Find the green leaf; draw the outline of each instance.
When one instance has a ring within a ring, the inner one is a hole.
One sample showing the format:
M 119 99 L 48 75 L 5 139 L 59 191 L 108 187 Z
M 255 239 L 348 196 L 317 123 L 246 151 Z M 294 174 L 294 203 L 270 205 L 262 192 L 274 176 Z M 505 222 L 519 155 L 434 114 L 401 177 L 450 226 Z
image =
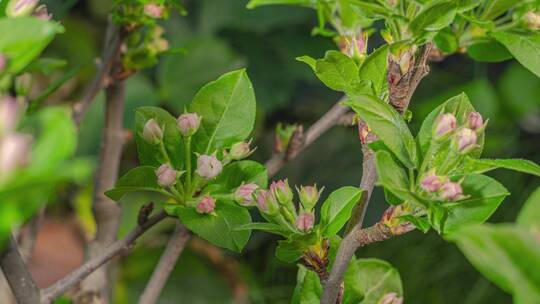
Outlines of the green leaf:
M 266 168 L 262 165 L 254 161 L 248 160 L 244 160 L 235 162 L 226 166 L 216 179 L 210 181 L 207 187 L 211 190 L 212 193 L 229 193 L 233 191 L 243 183 L 254 183 L 258 185 L 262 188 L 266 188 L 268 183 L 268 178 Z
M 226 148 L 237 142 L 241 141 L 247 138 L 252 131 L 255 119 L 256 102 L 253 87 L 244 69 L 226 73 L 217 79 L 205 85 L 195 96 L 189 108 L 191 112 L 197 112 L 202 118 L 200 128 L 193 138 L 196 152 L 207 154 L 211 153 L 218 149 Z
M 467 54 L 473 59 L 477 61 L 486 62 L 499 62 L 511 59 L 512 55 L 502 44 L 494 40 L 489 40 L 487 41 L 483 41 L 473 44 L 467 48 Z
M 416 228 L 424 233 L 427 233 L 431 227 L 430 222 L 426 219 L 427 218 L 410 215 L 403 215 L 405 216 L 400 216 L 399 218 L 409 222 L 415 226 Z
M 109 190 L 105 193 L 108 197 L 118 202 L 125 194 L 133 192 L 154 192 L 163 194 L 165 193 L 157 183 L 157 179 L 154 167 L 146 166 L 141 166 L 130 170 L 117 181 L 113 189 Z
M 392 106 L 376 97 L 368 95 L 360 95 L 358 96 L 351 96 L 351 99 L 343 104 L 350 106 L 369 126 L 369 127 L 407 168 L 415 168 L 418 163 L 416 148 L 416 144 L 410 131 L 402 117 Z
M 482 175 L 469 175 L 463 180 L 462 184 L 463 193 L 469 197 L 463 200 L 454 203 L 444 204 L 448 212 L 448 216 L 444 225 L 443 234 L 449 234 L 454 232 L 464 225 L 477 224 L 484 223 L 495 211 L 509 193 L 505 187 L 495 180 L 489 177 Z
M 308 234 L 295 234 L 291 236 L 288 240 L 284 240 L 278 241 L 278 245 L 275 253 L 278 260 L 288 263 L 292 263 L 300 259 L 309 246 L 315 245 L 318 241 L 317 235 L 314 233 L 310 233 Z
M 332 236 L 338 233 L 346 222 L 349 220 L 352 211 L 354 207 L 358 202 L 362 194 L 362 190 L 358 188 L 350 186 L 346 186 L 332 192 L 322 205 L 321 210 L 321 225 L 323 228 L 323 236 L 327 237 Z
M 271 5 L 275 5 L 279 4 L 286 5 L 294 5 L 310 7 L 315 8 L 317 4 L 317 0 L 251 0 L 247 5 L 248 10 L 249 9 L 253 9 L 260 6 Z
M 237 228 L 242 226 L 251 222 L 251 218 L 246 208 L 238 206 L 234 203 L 225 201 L 218 200 L 214 212 L 210 214 L 200 214 L 193 208 L 186 207 L 181 205 L 166 205 L 165 208 L 168 213 L 178 216 L 182 224 L 197 235 L 215 245 L 237 252 L 241 252 L 249 239 L 250 231 L 246 230 L 238 231 Z
M 487 224 L 464 227 L 448 238 L 454 241 L 472 264 L 485 276 L 504 290 L 512 294 L 516 304 L 540 303 L 540 275 L 538 271 L 540 267 L 540 243 L 524 229 L 510 225 L 492 225 Z
M 322 293 L 322 287 L 320 283 L 319 277 L 314 272 L 309 270 L 302 265 L 298 265 L 297 282 L 295 287 L 291 304 L 306 304 L 317 303 L 320 301 L 320 297 Z
M 520 211 L 517 218 L 516 223 L 521 226 L 527 229 L 536 235 L 540 235 L 540 188 L 537 188 L 529 197 Z
M 464 174 L 473 173 L 482 173 L 490 171 L 495 169 L 502 168 L 516 171 L 533 175 L 540 177 L 540 165 L 537 164 L 529 160 L 521 159 L 477 159 L 467 158 L 463 166 L 463 170 Z
M 505 13 L 514 6 L 521 1 L 509 0 L 485 0 L 485 5 L 480 18 L 484 20 L 491 20 Z
M 0 18 L 0 31 L 3 35 L 0 35 L 0 52 L 6 55 L 8 59 L 7 71 L 14 74 L 18 73 L 24 69 L 29 63 L 35 59 L 52 40 L 56 34 L 63 31 L 63 27 L 54 22 L 44 20 L 33 17 L 20 17 L 16 18 Z
M 135 121 L 135 136 L 140 164 L 149 166 L 158 167 L 162 164 L 169 163 L 176 169 L 181 169 L 183 165 L 183 143 L 181 135 L 176 126 L 176 119 L 163 109 L 155 107 L 141 107 L 136 110 Z M 146 142 L 142 137 L 143 130 L 146 123 L 149 119 L 154 119 L 163 130 L 163 144 L 166 155 L 163 155 L 160 145 L 156 145 Z
M 251 223 L 240 226 L 234 229 L 234 231 L 253 230 L 262 230 L 271 233 L 277 234 L 285 237 L 289 237 L 291 235 L 291 231 L 288 230 L 284 228 L 279 225 L 271 223 L 259 222 L 255 223 Z
M 455 1 L 446 1 L 442 2 L 436 2 L 432 5 L 428 6 L 424 9 L 412 20 L 410 24 L 410 28 L 413 33 L 418 34 L 424 31 L 437 31 L 442 29 L 451 24 L 455 17 L 456 13 L 456 6 Z
M 307 56 L 298 57 L 297 60 L 304 62 L 310 66 L 314 71 L 316 75 L 325 85 L 334 90 L 344 92 L 350 92 L 355 90 L 360 84 L 359 69 L 354 60 L 339 51 L 331 50 L 332 51 L 327 51 L 324 58 L 315 60 Z
M 458 37 L 454 34 L 452 30 L 448 28 L 447 28 L 438 32 L 436 36 L 434 37 L 434 41 L 438 49 L 442 51 L 444 53 L 451 54 L 457 51 L 459 44 Z
M 359 74 L 359 78 L 361 82 L 366 83 L 370 83 L 375 95 L 382 99 L 383 97 L 387 95 L 388 87 L 387 75 L 388 55 L 389 48 L 388 45 L 384 45 L 371 53 L 366 59 L 360 68 Z
M 536 33 L 519 33 L 498 31 L 491 34 L 494 38 L 505 46 L 510 52 L 521 64 L 539 77 L 540 77 L 540 56 L 537 55 L 540 53 L 540 34 Z
M 27 72 L 39 72 L 45 74 L 49 74 L 53 72 L 66 66 L 67 65 L 67 61 L 62 59 L 52 58 L 38 58 L 38 59 L 30 63 L 24 71 Z

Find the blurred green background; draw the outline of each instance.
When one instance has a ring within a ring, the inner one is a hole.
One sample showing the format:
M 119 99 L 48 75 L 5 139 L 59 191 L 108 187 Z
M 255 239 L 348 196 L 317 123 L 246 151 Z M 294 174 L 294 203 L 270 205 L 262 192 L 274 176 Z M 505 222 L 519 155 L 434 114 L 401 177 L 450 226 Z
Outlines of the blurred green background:
M 340 94 L 323 86 L 305 64 L 295 61 L 295 57 L 307 54 L 319 58 L 326 50 L 337 48 L 330 39 L 310 35 L 311 28 L 317 23 L 312 10 L 293 7 L 265 7 L 254 10 L 245 9 L 246 0 L 185 0 L 188 16 L 173 16 L 163 24 L 171 46 L 185 48 L 185 54 L 164 56 L 156 68 L 139 73 L 127 81 L 125 128 L 132 129 L 134 122 L 134 108 L 144 105 L 161 105 L 177 115 L 203 84 L 230 70 L 245 66 L 254 86 L 258 103 L 257 129 L 253 137 L 258 148 L 253 158 L 263 162 L 271 156 L 274 127 L 278 122 L 300 123 L 307 127 L 315 121 L 339 99 Z M 432 64 L 430 74 L 421 84 L 413 98 L 411 109 L 413 113 L 412 128 L 416 131 L 428 112 L 447 98 L 465 90 L 474 105 L 488 120 L 485 157 L 526 158 L 540 163 L 540 95 L 540 79 L 513 61 L 486 64 L 475 62 L 465 56 L 451 56 L 443 62 Z M 296 280 L 296 266 L 278 262 L 273 255 L 277 237 L 255 231 L 242 256 L 216 250 L 199 241 L 194 241 L 183 255 L 167 285 L 159 303 L 229 303 L 235 297 L 247 295 L 252 303 L 288 303 Z M 400 272 L 404 285 L 406 303 L 511 303 L 511 298 L 481 276 L 467 261 L 454 245 L 444 241 L 434 233 L 413 232 L 407 235 L 361 249 L 357 256 L 382 258 L 394 265 Z M 74 101 L 94 73 L 93 61 L 99 56 L 110 5 L 110 0 L 50 0 L 46 2 L 55 18 L 65 24 L 66 32 L 58 37 L 45 53 L 48 57 L 68 58 L 70 67 L 85 64 L 77 78 L 70 82 L 49 102 Z M 355 128 L 336 127 L 313 144 L 292 163 L 288 164 L 276 177 L 288 177 L 292 184 L 317 184 L 326 187 L 325 194 L 343 185 L 359 185 L 362 163 L 360 147 Z M 116 272 L 118 283 L 114 288 L 115 303 L 135 303 L 161 253 L 173 226 L 171 221 L 151 231 L 132 254 L 122 259 Z M 524 200 L 540 183 L 532 177 L 509 171 L 489 173 L 502 182 L 512 193 L 492 218 L 492 222 L 513 221 Z M 57 203 L 49 208 L 48 213 L 55 218 L 75 217 L 82 223 L 86 233 L 91 234 L 93 228 L 90 207 L 92 180 L 82 189 L 66 189 L 67 195 L 58 195 Z M 78 155 L 96 158 L 103 119 L 103 97 L 99 96 L 81 127 Z M 367 215 L 367 224 L 377 221 L 386 206 L 382 192 L 379 188 L 375 193 Z M 135 200 L 124 203 L 123 233 L 133 227 L 140 201 Z M 135 145 L 131 140 L 125 148 L 122 166 L 123 172 L 136 165 Z M 380 36 L 370 38 L 370 49 L 381 44 Z

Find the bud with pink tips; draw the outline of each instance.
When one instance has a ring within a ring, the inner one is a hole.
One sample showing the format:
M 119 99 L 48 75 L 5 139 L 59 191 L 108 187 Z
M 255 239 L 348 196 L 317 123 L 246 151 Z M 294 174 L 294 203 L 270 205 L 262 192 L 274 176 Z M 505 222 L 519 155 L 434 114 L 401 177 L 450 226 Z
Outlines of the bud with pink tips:
M 434 130 L 434 136 L 437 140 L 444 137 L 452 132 L 456 129 L 457 122 L 456 118 L 453 114 L 449 113 L 445 113 L 445 114 L 440 115 L 437 119 Z
M 7 5 L 5 12 L 8 17 L 17 17 L 28 16 L 32 14 L 37 6 L 39 2 L 39 0 L 11 0 Z
M 460 130 L 456 136 L 456 141 L 457 149 L 461 154 L 465 154 L 477 147 L 476 142 L 477 144 L 477 136 L 476 132 L 468 128 L 464 128 Z
M 184 137 L 188 137 L 191 136 L 196 133 L 199 128 L 200 124 L 200 117 L 195 113 L 185 113 L 181 115 L 180 115 L 178 119 L 177 120 L 177 126 L 180 131 L 180 132 Z
M 216 204 L 216 200 L 209 195 L 205 195 L 199 202 L 196 207 L 196 211 L 201 214 L 208 214 L 213 212 L 215 208 Z
M 455 201 L 464 198 L 463 191 L 461 186 L 460 183 L 456 182 L 445 182 L 441 187 L 441 198 L 448 201 Z
M 430 173 L 430 174 L 423 178 L 421 182 L 421 187 L 426 191 L 431 193 L 436 192 L 441 188 L 442 184 L 441 178 L 433 173 Z
M 279 213 L 279 206 L 277 201 L 272 192 L 265 190 L 261 190 L 257 192 L 256 198 L 257 206 L 260 211 L 271 216 Z
M 221 162 L 213 155 L 200 155 L 197 160 L 197 166 L 196 173 L 201 177 L 207 179 L 211 179 L 215 177 L 221 173 L 223 166 Z
M 51 20 L 53 15 L 49 14 L 48 9 L 46 5 L 39 5 L 32 14 L 32 16 L 36 17 L 43 20 Z
M 161 18 L 163 16 L 164 8 L 160 5 L 153 3 L 149 3 L 144 5 L 144 13 L 148 16 L 152 18 L 157 19 Z
M 0 135 L 13 131 L 14 131 L 18 120 L 19 108 L 16 99 L 10 96 L 6 96 L 4 97 L 0 97 Z
M 284 179 L 286 180 L 281 180 L 275 181 L 270 185 L 270 189 L 272 193 L 276 198 L 280 204 L 285 205 L 286 205 L 290 204 L 293 198 L 293 193 L 290 187 L 289 188 L 288 180 Z
M 148 120 L 143 129 L 142 137 L 147 143 L 155 145 L 159 144 L 162 140 L 163 136 L 163 132 L 161 128 L 158 124 L 154 119 L 149 119 L 151 120 Z
M 299 215 L 298 216 L 295 221 L 295 225 L 298 229 L 299 230 L 303 232 L 307 232 L 311 230 L 314 226 L 315 218 L 314 214 L 310 212 L 304 212 Z
M 12 134 L 0 139 L 0 182 L 5 179 L 6 179 L 18 168 L 27 164 L 30 160 L 30 156 L 31 136 L 20 134 Z
M 1 53 L 0 54 L 0 74 L 2 74 L 5 70 L 7 66 L 7 59 L 6 55 L 5 55 Z
M 254 201 L 254 197 L 253 195 L 255 190 L 258 189 L 258 185 L 257 185 L 253 183 L 249 183 L 247 184 L 243 184 L 236 189 L 235 194 L 235 201 L 244 206 L 251 206 L 255 203 Z
M 156 171 L 156 175 L 158 179 L 157 182 L 161 187 L 170 187 L 174 185 L 176 183 L 178 175 L 178 171 L 177 171 L 173 169 L 168 165 L 166 164 L 162 164 Z
M 403 297 L 398 297 L 397 293 L 393 292 L 392 293 L 388 293 L 384 295 L 378 303 L 381 304 L 402 304 L 403 302 Z
M 319 190 L 318 190 L 316 185 L 312 185 L 314 186 L 301 186 L 299 190 L 297 187 L 297 190 L 299 197 L 301 203 L 304 210 L 309 211 L 311 211 L 314 207 L 318 201 L 320 197 L 320 195 L 324 189 L 324 187 Z
M 468 119 L 467 123 L 470 129 L 477 131 L 484 127 L 484 123 L 483 118 L 481 114 L 478 112 L 472 112 L 468 114 Z
M 251 150 L 250 147 L 251 141 L 247 142 L 238 142 L 232 145 L 229 151 L 229 155 L 232 160 L 241 160 L 249 156 L 254 150 Z

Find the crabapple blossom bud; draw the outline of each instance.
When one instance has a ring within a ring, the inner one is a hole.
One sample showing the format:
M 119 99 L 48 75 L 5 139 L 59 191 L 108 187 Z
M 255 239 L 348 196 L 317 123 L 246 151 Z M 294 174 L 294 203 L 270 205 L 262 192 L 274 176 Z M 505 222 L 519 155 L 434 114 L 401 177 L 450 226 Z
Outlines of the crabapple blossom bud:
M 197 167 L 196 172 L 199 176 L 207 179 L 211 179 L 215 177 L 221 173 L 222 169 L 222 164 L 215 156 L 211 155 L 199 155 L 197 162 Z
M 144 13 L 148 16 L 155 19 L 161 18 L 163 15 L 163 7 L 157 4 L 153 3 L 149 3 L 144 5 Z
M 200 117 L 195 113 L 185 113 L 181 115 L 180 115 L 178 119 L 177 120 L 177 126 L 180 131 L 182 135 L 186 137 L 191 136 L 196 133 L 200 125 Z
M 49 13 L 46 5 L 39 5 L 32 14 L 32 16 L 36 17 L 43 20 L 50 20 L 52 19 L 52 15 L 50 14 Z
M 11 0 L 8 4 L 5 12 L 8 17 L 14 17 L 27 16 L 31 14 L 39 3 L 39 0 Z
M 0 53 L 0 74 L 3 73 L 6 68 L 7 64 L 7 58 L 4 54 Z
M 388 293 L 384 295 L 380 301 L 377 303 L 382 304 L 401 304 L 403 303 L 403 299 L 402 297 L 398 297 L 397 293 L 391 292 L 393 293 Z
M 277 202 L 272 192 L 265 190 L 261 190 L 257 193 L 256 197 L 257 201 L 257 206 L 261 212 L 265 213 L 269 215 L 274 215 L 278 214 L 279 210 L 279 207 Z
M 305 232 L 309 231 L 313 228 L 314 224 L 315 218 L 313 213 L 302 213 L 296 218 L 295 222 L 295 225 L 300 231 Z
M 147 143 L 156 145 L 160 143 L 163 137 L 163 132 L 161 128 L 158 124 L 154 119 L 149 119 L 146 123 L 143 129 L 142 137 Z
M 249 156 L 252 152 L 252 150 L 250 150 L 250 142 L 237 142 L 231 146 L 231 148 L 229 152 L 231 159 L 236 160 L 240 160 L 245 158 Z
M 421 186 L 425 191 L 430 192 L 432 193 L 437 191 L 441 188 L 442 184 L 441 179 L 437 176 L 433 174 L 426 176 L 421 182 Z
M 258 185 L 257 185 L 253 183 L 248 183 L 250 184 L 243 184 L 236 189 L 235 194 L 235 200 L 240 204 L 244 206 L 251 206 L 254 202 L 253 194 L 256 189 L 258 189 Z
M 462 188 L 460 184 L 456 182 L 445 182 L 441 187 L 441 198 L 442 198 L 449 201 L 454 201 L 463 198 L 463 192 Z
M 450 113 L 446 113 L 441 115 L 437 118 L 437 122 L 435 126 L 434 133 L 434 137 L 437 138 L 441 138 L 450 133 L 454 131 L 456 128 L 457 121 L 455 116 Z
M 484 124 L 483 119 L 483 118 L 479 112 L 470 112 L 468 118 L 468 125 L 470 128 L 471 129 L 476 131 L 477 130 L 483 127 Z
M 0 135 L 14 130 L 15 129 L 18 117 L 18 107 L 16 99 L 10 96 L 5 96 L 7 97 L 0 98 Z
M 30 155 L 30 149 L 31 139 L 28 135 L 18 134 L 12 134 L 0 139 L 0 177 L 6 177 L 16 169 L 21 166 L 25 165 L 29 161 Z
M 524 19 L 530 29 L 535 30 L 540 29 L 540 14 L 537 13 L 533 11 L 530 11 L 524 15 Z
M 311 186 L 301 186 L 300 189 L 297 189 L 300 201 L 304 209 L 308 211 L 311 211 L 318 201 L 321 193 L 323 189 L 319 191 L 315 185 Z
M 170 166 L 166 164 L 162 164 L 156 171 L 156 175 L 158 179 L 157 181 L 160 186 L 165 187 L 169 187 L 175 184 L 178 174 L 178 172 L 170 167 Z
M 275 181 L 270 185 L 270 189 L 280 204 L 285 205 L 289 204 L 292 200 L 293 196 L 293 193 L 289 185 L 287 180 L 278 180 L 280 181 Z
M 477 133 L 472 130 L 467 128 L 463 128 L 457 135 L 457 148 L 460 153 L 464 154 L 468 152 L 473 149 L 476 145 L 477 139 Z
M 216 202 L 211 196 L 207 195 L 206 194 L 199 202 L 196 207 L 196 211 L 201 214 L 208 214 L 213 212 L 215 208 Z

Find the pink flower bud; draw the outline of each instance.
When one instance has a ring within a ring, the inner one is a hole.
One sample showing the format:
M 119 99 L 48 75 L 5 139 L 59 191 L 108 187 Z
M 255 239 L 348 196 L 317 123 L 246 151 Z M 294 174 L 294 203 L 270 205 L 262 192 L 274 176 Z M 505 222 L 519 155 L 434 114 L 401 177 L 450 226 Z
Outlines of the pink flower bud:
M 457 148 L 460 153 L 464 154 L 468 152 L 473 149 L 476 145 L 477 139 L 477 134 L 473 130 L 466 128 L 465 128 L 458 132 L 456 139 L 457 139 Z
M 196 133 L 200 125 L 200 117 L 195 113 L 185 113 L 181 115 L 180 115 L 178 119 L 177 120 L 177 126 L 180 131 L 181 134 L 186 137 L 191 136 Z
M 445 182 L 441 187 L 441 198 L 445 200 L 452 201 L 458 200 L 462 198 L 463 198 L 463 193 L 462 188 L 460 184 L 456 182 Z
M 211 179 L 215 177 L 221 173 L 222 169 L 222 165 L 220 161 L 216 157 L 212 155 L 199 155 L 197 162 L 197 168 L 196 172 L 199 176 L 207 179 Z
M 158 179 L 157 181 L 158 185 L 162 186 L 163 187 L 169 187 L 175 184 L 177 179 L 178 173 L 176 170 L 172 169 L 169 165 L 165 164 L 162 164 L 156 171 L 156 175 Z
M 30 149 L 31 139 L 28 135 L 18 134 L 13 134 L 5 137 L 0 140 L 0 177 L 6 177 L 10 175 L 15 169 L 28 163 L 30 156 Z
M 3 73 L 6 68 L 7 64 L 7 57 L 5 55 L 0 53 L 0 74 Z
M 398 297 L 397 293 L 393 292 L 392 293 L 388 293 L 384 295 L 380 301 L 377 303 L 384 304 L 401 304 L 403 303 L 403 299 L 402 297 Z
M 483 118 L 479 112 L 470 112 L 468 118 L 468 125 L 470 128 L 471 129 L 476 131 L 477 130 L 483 127 L 484 124 L 483 119 Z
M 421 182 L 421 186 L 425 191 L 430 192 L 432 193 L 437 191 L 441 188 L 442 184 L 441 179 L 437 176 L 433 174 L 425 177 Z
M 296 218 L 295 222 L 295 225 L 300 231 L 305 232 L 309 231 L 313 228 L 314 224 L 315 218 L 313 213 L 302 213 Z
M 207 195 L 206 194 L 199 202 L 196 208 L 197 212 L 201 214 L 208 214 L 213 212 L 215 208 L 215 205 L 216 201 L 211 196 Z
M 163 15 L 163 7 L 159 5 L 153 3 L 149 3 L 144 5 L 144 13 L 150 17 L 156 19 L 161 18 Z
M 299 190 L 297 189 L 300 201 L 304 209 L 308 211 L 311 211 L 318 201 L 321 193 L 324 190 L 322 189 L 319 191 L 315 185 L 311 186 L 301 186 Z
M 160 143 L 163 137 L 163 132 L 161 128 L 158 124 L 154 119 L 149 119 L 146 123 L 143 129 L 142 137 L 147 143 L 156 145 Z
M 536 30 L 540 29 L 540 14 L 537 13 L 533 11 L 529 11 L 524 15 L 524 19 L 528 26 L 530 30 Z
M 258 185 L 257 185 L 253 183 L 248 183 L 250 184 L 243 184 L 236 189 L 235 194 L 235 200 L 240 204 L 244 206 L 251 206 L 254 202 L 253 194 L 256 189 L 258 189 Z
M 270 191 L 264 190 L 259 190 L 256 196 L 257 202 L 257 206 L 261 212 L 271 215 L 276 215 L 279 211 L 279 207 L 275 197 L 273 195 Z
M 450 113 L 446 113 L 441 115 L 437 118 L 437 122 L 435 126 L 435 130 L 434 132 L 435 138 L 440 138 L 454 131 L 456 128 L 457 121 L 455 116 Z
M 245 158 L 249 156 L 252 152 L 250 148 L 250 142 L 239 142 L 232 145 L 229 154 L 232 160 L 240 160 Z
M 18 107 L 16 99 L 10 96 L 5 96 L 7 97 L 0 98 L 0 135 L 14 130 L 16 126 L 18 118 Z
M 46 5 L 41 5 L 37 7 L 32 15 L 33 16 L 43 20 L 50 20 L 52 19 L 52 15 L 50 14 L 49 13 Z
M 270 185 L 270 189 L 275 197 L 278 201 L 280 204 L 285 205 L 289 204 L 292 200 L 293 196 L 293 193 L 289 185 L 287 180 L 278 180 L 280 181 L 275 181 Z
M 34 10 L 38 4 L 40 0 L 11 0 L 8 4 L 5 11 L 7 16 L 10 17 L 29 16 Z

